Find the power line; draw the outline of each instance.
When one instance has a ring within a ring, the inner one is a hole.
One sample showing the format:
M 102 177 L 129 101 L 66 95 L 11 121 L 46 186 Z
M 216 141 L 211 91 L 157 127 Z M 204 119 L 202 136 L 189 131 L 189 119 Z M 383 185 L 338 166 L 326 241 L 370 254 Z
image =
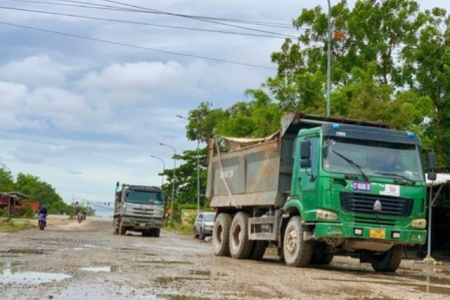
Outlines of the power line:
M 294 36 L 268 31 L 256 29 L 242 26 L 228 24 L 226 23 L 210 20 L 188 15 L 179 14 L 162 11 L 148 8 L 130 4 L 124 3 L 119 1 L 107 0 L 99 0 L 105 2 L 123 5 L 129 7 L 141 9 L 148 11 L 148 12 L 168 15 L 185 18 L 192 19 L 200 21 L 212 23 L 221 25 L 233 27 L 242 29 L 254 31 L 286 37 L 296 38 L 296 36 Z
M 250 36 L 259 37 L 275 38 L 280 39 L 284 39 L 284 37 L 269 35 L 264 35 L 248 33 L 231 32 L 229 31 L 213 30 L 197 28 L 176 26 L 164 25 L 133 21 L 122 20 L 96 17 L 86 16 L 71 14 L 55 12 L 47 11 L 36 10 L 11 7 L 0 6 L 0 9 L 12 10 L 28 12 L 46 14 L 64 16 L 70 17 L 87 19 L 105 21 L 123 23 L 130 24 L 151 26 L 185 30 L 198 31 L 229 34 Z
M 8 0 L 6 1 L 20 2 L 31 3 L 46 4 L 60 6 L 76 7 L 109 10 L 117 11 L 134 12 L 146 13 L 163 14 L 167 13 L 153 11 L 149 11 L 149 9 L 134 9 L 102 4 L 92 3 L 80 1 L 68 0 L 54 0 L 56 1 L 72 3 L 78 3 L 76 4 L 66 4 L 50 2 L 34 0 Z M 262 21 L 258 21 L 238 19 L 225 18 L 211 17 L 205 16 L 187 15 L 183 15 L 201 19 L 223 21 L 256 25 L 260 26 L 264 26 L 286 28 L 293 28 L 292 24 Z
M 276 68 L 246 63 L 226 60 L 196 55 L 170 51 L 140 46 L 106 40 L 88 37 L 72 34 L 56 31 L 34 27 L 23 25 L 6 22 L 0 22 L 1 24 L 32 30 L 50 33 L 71 37 L 93 41 L 122 46 L 132 48 L 170 54 L 182 56 L 202 59 L 232 64 L 253 67 L 260 68 L 264 69 L 277 70 Z

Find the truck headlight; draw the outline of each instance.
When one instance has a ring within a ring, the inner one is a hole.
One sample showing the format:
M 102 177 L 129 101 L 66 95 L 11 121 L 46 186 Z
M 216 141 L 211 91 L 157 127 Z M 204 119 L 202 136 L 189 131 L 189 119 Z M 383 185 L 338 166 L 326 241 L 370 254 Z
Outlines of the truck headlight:
M 338 217 L 337 213 L 331 211 L 320 209 L 319 208 L 316 212 L 316 218 L 317 220 L 326 221 L 335 221 L 339 218 Z
M 411 225 L 414 229 L 415 228 L 425 229 L 427 225 L 427 223 L 426 219 L 422 218 L 420 219 L 413 219 L 411 223 Z

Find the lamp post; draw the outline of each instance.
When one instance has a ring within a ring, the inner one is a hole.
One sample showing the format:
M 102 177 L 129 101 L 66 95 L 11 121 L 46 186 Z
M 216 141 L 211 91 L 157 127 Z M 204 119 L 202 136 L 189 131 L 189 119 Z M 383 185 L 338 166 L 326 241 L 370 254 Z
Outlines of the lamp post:
M 331 25 L 331 5 L 330 0 L 327 0 L 328 4 L 328 32 L 327 59 L 327 89 L 326 93 L 327 105 L 327 117 L 330 117 L 330 100 L 331 80 L 331 38 L 332 34 Z
M 197 214 L 200 210 L 200 174 L 199 157 L 199 146 L 200 142 L 197 136 Z M 180 115 L 175 115 L 178 117 L 182 119 L 189 120 L 189 119 L 184 117 Z
M 165 146 L 171 148 L 174 152 L 174 166 L 173 173 L 172 188 L 172 192 L 171 209 L 171 218 L 172 220 L 173 212 L 173 206 L 175 194 L 175 189 L 176 171 L 176 157 L 177 153 L 175 148 L 174 147 L 160 142 L 159 144 L 162 146 Z
M 163 170 L 161 182 L 161 189 L 164 183 L 164 174 L 165 166 L 165 162 L 162 158 L 152 155 L 151 156 L 151 157 L 159 160 L 163 163 Z

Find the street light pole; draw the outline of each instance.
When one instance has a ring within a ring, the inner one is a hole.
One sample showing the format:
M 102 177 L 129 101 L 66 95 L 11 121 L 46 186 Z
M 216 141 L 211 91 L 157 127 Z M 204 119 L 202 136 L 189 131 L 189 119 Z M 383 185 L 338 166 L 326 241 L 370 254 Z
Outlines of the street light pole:
M 197 135 L 197 214 L 200 210 L 200 174 L 199 157 L 199 147 L 200 141 Z M 180 115 L 176 115 L 177 117 L 182 119 L 189 120 L 189 119 Z
M 165 166 L 165 162 L 162 158 L 152 155 L 151 156 L 151 157 L 159 160 L 163 163 L 163 170 L 161 182 L 161 189 L 164 183 L 164 174 Z
M 171 148 L 174 152 L 174 166 L 173 173 L 172 188 L 172 192 L 171 209 L 171 218 L 172 220 L 173 212 L 173 208 L 175 193 L 175 189 L 176 171 L 176 157 L 177 153 L 175 148 L 174 147 L 160 142 L 159 144 L 162 146 L 165 146 Z
M 330 100 L 331 80 L 331 38 L 332 34 L 331 25 L 331 7 L 330 0 L 327 0 L 328 4 L 328 32 L 327 59 L 327 90 L 326 94 L 327 102 L 327 117 L 330 117 Z

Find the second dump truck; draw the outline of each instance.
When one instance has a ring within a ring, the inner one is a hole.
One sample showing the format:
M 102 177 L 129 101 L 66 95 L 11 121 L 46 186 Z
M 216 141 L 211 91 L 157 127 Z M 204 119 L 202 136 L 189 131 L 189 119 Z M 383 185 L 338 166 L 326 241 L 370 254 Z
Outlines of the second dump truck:
M 113 219 L 113 230 L 115 234 L 125 235 L 128 230 L 139 232 L 144 236 L 150 236 L 159 237 L 161 228 L 163 223 L 164 213 L 164 199 L 162 190 L 159 187 L 153 186 L 122 184 L 122 187 L 118 181 L 116 186 L 114 212 Z
M 400 265 L 404 246 L 424 245 L 426 238 L 426 181 L 421 162 L 421 140 L 414 133 L 392 130 L 383 124 L 336 118 L 326 118 L 299 113 L 291 113 L 282 118 L 280 131 L 264 139 L 228 138 L 214 138 L 209 145 L 207 195 L 216 213 L 213 231 L 213 249 L 216 256 L 230 256 L 236 259 L 250 259 L 261 260 L 269 243 L 276 245 L 279 256 L 288 266 L 305 267 L 311 264 L 329 264 L 335 255 L 341 254 L 359 258 L 362 263 L 370 263 L 375 271 L 395 272 Z M 386 169 L 383 165 L 387 157 L 395 157 L 392 168 Z M 433 167 L 435 156 L 433 152 L 429 156 L 429 167 Z M 429 173 L 429 178 L 433 179 L 434 173 Z

